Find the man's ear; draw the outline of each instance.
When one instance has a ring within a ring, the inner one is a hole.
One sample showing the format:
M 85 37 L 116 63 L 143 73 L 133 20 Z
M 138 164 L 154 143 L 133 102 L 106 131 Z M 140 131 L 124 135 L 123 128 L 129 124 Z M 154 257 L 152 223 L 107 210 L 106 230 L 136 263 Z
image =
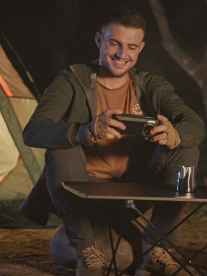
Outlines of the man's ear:
M 144 40 L 141 44 L 139 51 L 139 54 L 141 52 L 145 45 L 145 44 Z
M 102 47 L 101 46 L 101 42 L 102 38 L 100 32 L 97 32 L 95 36 L 95 41 L 98 48 Z

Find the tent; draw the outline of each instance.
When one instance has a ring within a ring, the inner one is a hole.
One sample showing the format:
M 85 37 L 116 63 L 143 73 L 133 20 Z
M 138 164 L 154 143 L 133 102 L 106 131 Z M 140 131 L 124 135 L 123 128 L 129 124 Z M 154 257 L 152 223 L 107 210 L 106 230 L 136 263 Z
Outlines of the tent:
M 39 227 L 21 216 L 17 210 L 34 185 L 40 174 L 44 164 L 44 149 L 36 149 L 25 146 L 22 139 L 22 132 L 38 102 L 34 95 L 24 83 L 21 77 L 16 70 L 9 59 L 1 43 L 0 46 L 0 227 L 19 228 L 23 228 L 28 226 Z M 53 218 L 52 218 L 48 225 L 60 225 L 59 221 Z

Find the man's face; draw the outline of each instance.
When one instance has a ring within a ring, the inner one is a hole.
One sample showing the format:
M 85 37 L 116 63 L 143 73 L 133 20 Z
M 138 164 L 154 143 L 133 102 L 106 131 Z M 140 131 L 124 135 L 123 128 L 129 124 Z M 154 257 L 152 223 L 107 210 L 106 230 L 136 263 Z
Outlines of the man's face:
M 138 59 L 139 54 L 143 48 L 145 43 L 143 41 L 144 33 L 142 29 L 128 28 L 122 25 L 114 24 L 113 23 L 107 26 L 102 29 L 102 33 L 97 33 L 95 39 L 96 43 L 100 50 L 99 63 L 100 66 L 104 66 L 108 71 L 109 75 L 116 77 L 120 77 L 125 75 L 129 70 L 129 69 L 135 65 Z

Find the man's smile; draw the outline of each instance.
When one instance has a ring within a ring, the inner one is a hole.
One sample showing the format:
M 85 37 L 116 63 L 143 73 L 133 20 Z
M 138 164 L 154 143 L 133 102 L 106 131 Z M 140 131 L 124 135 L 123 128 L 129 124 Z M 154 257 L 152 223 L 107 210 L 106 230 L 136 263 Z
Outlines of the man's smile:
M 121 60 L 119 59 L 120 60 L 113 58 L 112 57 L 112 61 L 116 68 L 117 67 L 124 67 L 124 66 L 128 61 Z

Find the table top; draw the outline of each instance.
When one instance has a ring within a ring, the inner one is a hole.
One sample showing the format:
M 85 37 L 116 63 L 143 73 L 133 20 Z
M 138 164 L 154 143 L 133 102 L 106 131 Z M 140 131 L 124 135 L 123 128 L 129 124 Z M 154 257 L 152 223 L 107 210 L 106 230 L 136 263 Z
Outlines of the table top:
M 74 194 L 78 196 L 83 198 L 96 199 L 102 199 L 141 200 L 146 200 L 169 201 L 179 201 L 202 202 L 207 202 L 207 186 L 198 185 L 193 193 L 180 193 L 176 192 L 176 185 L 165 185 L 157 187 L 144 187 L 143 185 L 136 183 L 128 183 L 106 182 L 85 182 L 63 181 L 62 184 L 65 189 Z

